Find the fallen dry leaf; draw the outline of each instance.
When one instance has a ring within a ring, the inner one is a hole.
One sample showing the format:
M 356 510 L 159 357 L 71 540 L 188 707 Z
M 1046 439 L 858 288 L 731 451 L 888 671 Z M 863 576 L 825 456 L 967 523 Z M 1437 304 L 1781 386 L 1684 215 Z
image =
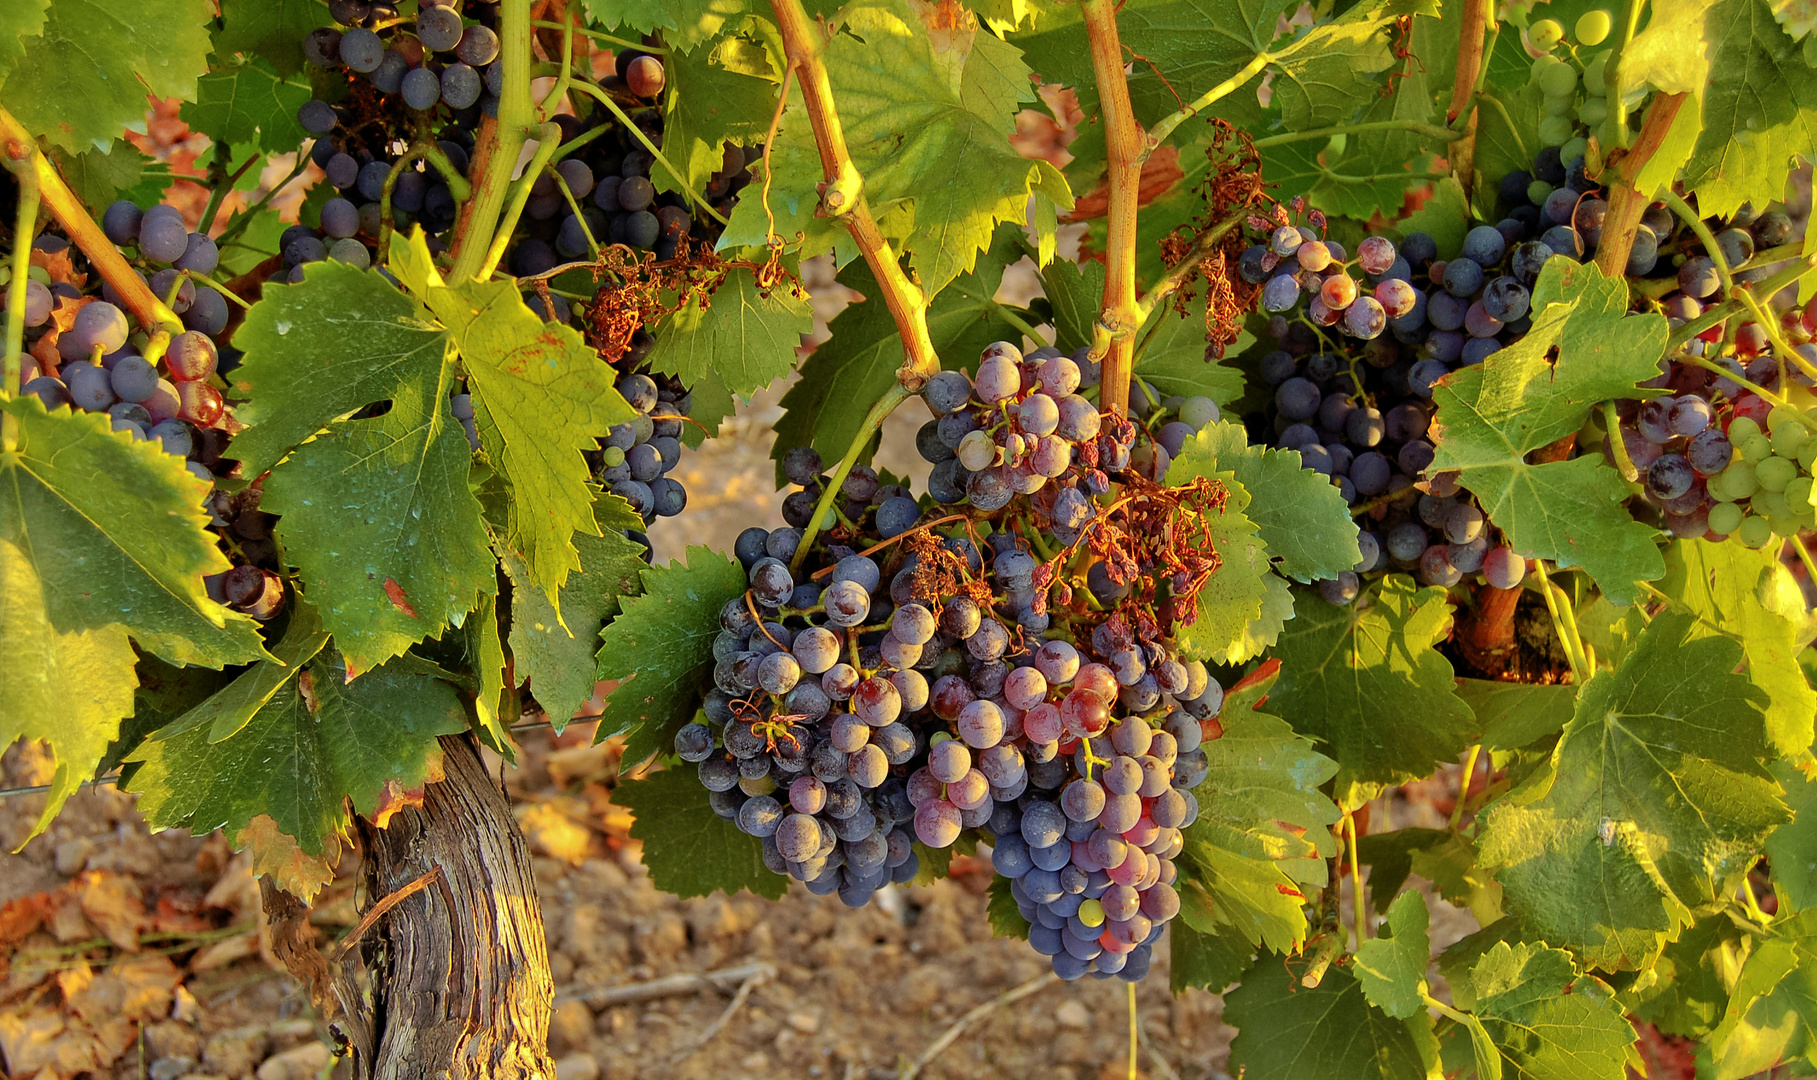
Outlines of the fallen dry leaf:
M 136 952 L 139 947 L 138 935 L 147 920 L 138 882 L 130 877 L 98 871 L 86 871 L 73 882 L 75 895 L 83 913 L 100 932 L 118 947 L 129 952 Z
M 551 803 L 520 805 L 515 812 L 520 826 L 534 851 L 540 854 L 561 859 L 577 867 L 590 855 L 593 841 L 593 830 Z

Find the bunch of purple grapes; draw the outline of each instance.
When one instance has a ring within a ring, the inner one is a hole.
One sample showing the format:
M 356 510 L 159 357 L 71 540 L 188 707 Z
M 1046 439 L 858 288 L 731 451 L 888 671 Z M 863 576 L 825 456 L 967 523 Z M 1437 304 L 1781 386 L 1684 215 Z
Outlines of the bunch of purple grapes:
M 1201 663 L 1177 660 L 1164 639 L 1141 640 L 1122 615 L 1096 610 L 1055 580 L 1055 565 L 1113 600 L 1128 593 L 1086 556 L 1075 567 L 1036 558 L 1020 531 L 1040 531 L 1054 544 L 1052 497 L 1094 470 L 1108 481 L 1133 479 L 1137 457 L 1164 473 L 1167 456 L 1136 426 L 1095 412 L 1068 438 L 1047 417 L 1024 429 L 1020 418 L 1073 395 L 1083 376 L 1074 361 L 1048 349 L 1027 356 L 1001 342 L 985 351 L 976 383 L 958 371 L 936 378 L 924 392 L 941 420 L 922 432 L 924 444 L 963 417 L 967 426 L 939 462 L 977 463 L 927 506 L 860 465 L 841 483 L 836 514 L 805 553 L 798 549 L 828 482 L 814 450 L 797 447 L 784 455 L 784 474 L 802 487 L 784 500 L 785 529 L 747 529 L 734 545 L 751 589 L 724 608 L 704 720 L 681 729 L 674 749 L 696 767 L 718 813 L 763 842 L 768 866 L 859 906 L 887 882 L 912 880 L 920 862 L 914 847 L 949 848 L 967 830 L 978 830 L 1031 929 L 1029 939 L 1063 977 L 1143 977 L 1165 924 L 1180 910 L 1173 863 L 1199 810 L 1192 792 L 1210 770 L 1201 744 L 1220 709 L 1224 692 Z M 1067 452 L 1064 470 L 1023 469 L 1050 441 Z M 930 523 L 961 505 L 969 526 L 936 533 Z M 970 482 L 983 474 L 1011 478 L 1008 498 Z
M 215 243 L 205 234 L 190 231 L 176 208 L 160 205 L 143 211 L 130 202 L 115 202 L 104 214 L 103 231 L 137 267 L 136 271 L 191 328 L 162 340 L 162 355 L 153 346 L 158 340 L 141 328 L 135 331 L 113 286 L 103 284 L 102 297 L 86 296 L 68 282 L 29 280 L 25 315 L 27 352 L 22 358 L 23 391 L 38 398 L 48 410 L 69 409 L 109 415 L 116 437 L 155 442 L 165 453 L 181 458 L 190 474 L 212 485 L 219 476 L 237 476 L 238 464 L 227 458 L 230 442 L 221 371 L 239 355 L 216 344 L 228 321 L 218 293 L 208 285 L 218 264 Z M 258 509 L 260 492 L 256 484 L 237 492 L 211 491 L 204 504 L 221 547 L 235 565 L 231 571 L 203 579 L 210 597 L 264 621 L 283 608 L 286 592 L 271 534 L 275 517 Z M 80 257 L 61 236 L 47 234 L 34 241 L 37 250 Z M 53 316 L 62 304 L 76 308 L 65 331 Z
M 585 453 L 597 479 L 610 493 L 622 497 L 648 522 L 681 513 L 688 501 L 683 484 L 667 475 L 678 466 L 682 450 L 680 435 L 692 404 L 691 394 L 673 376 L 634 372 L 618 379 L 617 390 L 639 413 L 634 419 L 614 426 L 597 450 Z

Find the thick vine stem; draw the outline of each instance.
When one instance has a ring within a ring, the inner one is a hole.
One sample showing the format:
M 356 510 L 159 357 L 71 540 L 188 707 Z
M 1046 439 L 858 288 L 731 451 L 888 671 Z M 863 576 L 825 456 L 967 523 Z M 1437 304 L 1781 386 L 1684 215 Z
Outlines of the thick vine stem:
M 1493 0 L 1466 0 L 1461 23 L 1457 63 L 1451 100 L 1447 112 L 1447 121 L 1461 136 L 1447 153 L 1452 171 L 1462 187 L 1468 204 L 1474 185 L 1474 154 L 1477 130 L 1478 104 L 1475 99 L 1486 64 L 1486 42 L 1493 40 L 1490 30 L 1494 23 Z
M 1101 407 L 1120 417 L 1127 411 L 1135 334 L 1143 322 L 1136 289 L 1136 234 L 1140 176 L 1150 137 L 1135 119 L 1130 100 L 1114 0 L 1086 0 L 1082 7 L 1105 127 L 1109 194 L 1105 246 L 1106 280 L 1099 322 L 1111 337 L 1102 360 Z
M 905 356 L 896 376 L 900 385 L 913 393 L 942 368 L 926 324 L 928 298 L 902 270 L 897 252 L 884 239 L 863 194 L 863 179 L 851 160 L 835 106 L 830 79 L 819 55 L 828 40 L 824 31 L 813 22 L 799 0 L 771 0 L 789 66 L 801 84 L 805 108 L 814 133 L 825 179 L 821 204 L 827 215 L 841 218 L 872 271 L 904 346 Z
M 184 329 L 181 320 L 154 294 L 145 280 L 136 273 L 92 218 L 24 127 L 7 111 L 0 108 L 0 143 L 13 170 L 29 166 L 36 176 L 43 203 L 62 226 L 70 241 L 87 256 L 97 271 L 114 288 L 129 311 L 148 333 L 163 327 L 179 333 Z
M 1652 195 L 1638 191 L 1632 184 L 1663 142 L 1686 99 L 1686 94 L 1656 94 L 1647 109 L 1640 134 L 1630 150 L 1614 153 L 1611 165 L 1603 170 L 1610 189 L 1607 212 L 1595 259 L 1597 267 L 1606 275 L 1617 277 L 1625 275 L 1637 228 Z
M 537 131 L 536 111 L 530 95 L 530 0 L 503 0 L 500 15 L 500 62 L 504 64 L 502 92 L 494 131 L 496 140 L 487 155 L 474 190 L 471 209 L 460 233 L 451 277 L 457 281 L 476 277 L 487 260 L 501 213 L 506 203 L 514 170 L 526 141 Z
M 819 531 L 824 520 L 832 510 L 844 481 L 883 422 L 895 409 L 912 395 L 911 391 L 900 384 L 891 387 L 887 393 L 873 405 L 851 442 L 816 504 L 811 519 L 803 529 L 802 536 L 790 565 L 791 572 L 798 571 Z
M 495 233 L 492 244 L 479 268 L 474 273 L 481 280 L 489 279 L 502 259 L 534 184 L 543 172 L 560 141 L 560 128 L 552 121 L 541 125 L 538 130 L 538 148 L 518 179 L 511 186 L 507 203 L 499 219 L 501 226 Z

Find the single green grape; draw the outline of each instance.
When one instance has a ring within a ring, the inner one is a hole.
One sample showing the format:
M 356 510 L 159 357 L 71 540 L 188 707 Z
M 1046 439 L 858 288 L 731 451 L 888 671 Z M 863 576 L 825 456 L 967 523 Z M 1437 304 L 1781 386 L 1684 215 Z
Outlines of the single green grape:
M 1575 26 L 1575 35 L 1579 43 L 1589 46 L 1599 45 L 1608 38 L 1612 28 L 1612 18 L 1606 10 L 1597 9 L 1586 13 L 1580 17 Z
M 1769 412 L 1766 427 L 1768 433 L 1776 433 L 1783 425 L 1792 424 L 1801 424 L 1798 412 L 1793 406 L 1776 406 Z
M 1744 519 L 1734 534 L 1745 546 L 1756 549 L 1764 547 L 1772 538 L 1773 529 L 1765 518 L 1750 516 Z
M 1551 49 L 1561 42 L 1564 36 L 1564 29 L 1556 19 L 1542 19 L 1532 24 L 1528 30 L 1529 41 L 1537 48 L 1545 50 Z
M 1561 161 L 1568 164 L 1585 155 L 1588 147 L 1587 139 L 1581 136 L 1576 136 L 1568 139 L 1561 146 Z
M 1537 79 L 1542 90 L 1547 95 L 1560 96 L 1574 93 L 1578 84 L 1578 72 L 1574 67 L 1563 62 L 1557 61 L 1537 70 Z
M 1543 180 L 1535 179 L 1527 186 L 1527 196 L 1532 204 L 1536 206 L 1543 206 L 1547 197 L 1555 190 L 1554 186 Z
M 1778 493 L 1783 492 L 1792 479 L 1798 474 L 1795 464 L 1783 458 L 1769 457 L 1756 465 L 1756 478 L 1763 491 Z
M 1763 490 L 1755 496 L 1751 502 L 1752 508 L 1771 519 L 1785 518 L 1792 516 L 1792 510 L 1782 491 Z
M 1560 95 L 1546 94 L 1542 100 L 1542 119 L 1546 117 L 1563 117 L 1568 119 L 1573 116 L 1576 110 L 1577 95 L 1573 92 Z
M 1104 923 L 1105 915 L 1101 902 L 1095 899 L 1088 899 L 1081 904 L 1077 914 L 1082 924 L 1089 927 L 1096 927 Z
M 1800 423 L 1786 423 L 1779 426 L 1770 437 L 1776 455 L 1784 458 L 1795 459 L 1799 451 L 1810 439 L 1810 431 Z
M 1776 536 L 1785 537 L 1796 535 L 1802 531 L 1798 520 L 1794 517 L 1768 518 L 1769 526 Z
M 1735 500 L 1748 498 L 1760 489 L 1755 464 L 1745 459 L 1735 459 L 1720 475 L 1723 479 L 1723 490 L 1728 497 Z
M 1609 53 L 1605 50 L 1592 58 L 1585 66 L 1584 79 L 1587 85 L 1599 88 L 1597 93 L 1606 93 L 1606 66 L 1608 61 Z
M 1577 113 L 1578 119 L 1588 127 L 1594 127 L 1604 122 L 1608 115 L 1608 109 L 1606 101 L 1599 97 L 1588 97 L 1578 108 Z
M 1738 443 L 1742 440 L 1761 433 L 1761 429 L 1758 423 L 1753 418 L 1745 416 L 1737 416 L 1731 422 L 1727 433 L 1732 443 Z
M 1543 117 L 1538 126 L 1538 133 L 1541 143 L 1548 146 L 1561 144 L 1569 139 L 1574 128 L 1570 118 L 1563 116 L 1554 115 Z
M 1771 440 L 1767 436 L 1758 434 L 1735 444 L 1748 460 L 1757 464 L 1773 456 Z
M 1783 496 L 1794 515 L 1802 515 L 1811 511 L 1812 477 L 1800 475 L 1796 477 L 1786 485 Z
M 1714 532 L 1722 534 L 1732 534 L 1740 525 L 1744 517 L 1744 513 L 1738 504 L 1731 502 L 1719 502 L 1711 507 L 1708 516 L 1709 529 Z
M 614 446 L 609 446 L 602 451 L 603 462 L 606 467 L 616 467 L 624 464 L 626 457 L 626 452 L 621 448 Z
M 1817 465 L 1817 439 L 1807 439 L 1800 447 L 1797 452 L 1796 459 L 1801 468 L 1809 472 Z

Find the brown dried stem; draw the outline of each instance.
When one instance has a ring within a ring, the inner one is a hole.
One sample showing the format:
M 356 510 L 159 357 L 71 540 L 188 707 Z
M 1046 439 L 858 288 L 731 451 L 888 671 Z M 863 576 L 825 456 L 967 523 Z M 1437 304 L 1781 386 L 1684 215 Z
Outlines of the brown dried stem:
M 1082 7 L 1103 115 L 1107 148 L 1108 203 L 1105 248 L 1106 280 L 1093 353 L 1102 353 L 1101 405 L 1116 415 L 1123 416 L 1127 410 L 1135 334 L 1142 322 L 1136 287 L 1136 234 L 1141 168 L 1148 149 L 1148 134 L 1135 118 L 1129 96 L 1114 0 L 1086 0 Z

